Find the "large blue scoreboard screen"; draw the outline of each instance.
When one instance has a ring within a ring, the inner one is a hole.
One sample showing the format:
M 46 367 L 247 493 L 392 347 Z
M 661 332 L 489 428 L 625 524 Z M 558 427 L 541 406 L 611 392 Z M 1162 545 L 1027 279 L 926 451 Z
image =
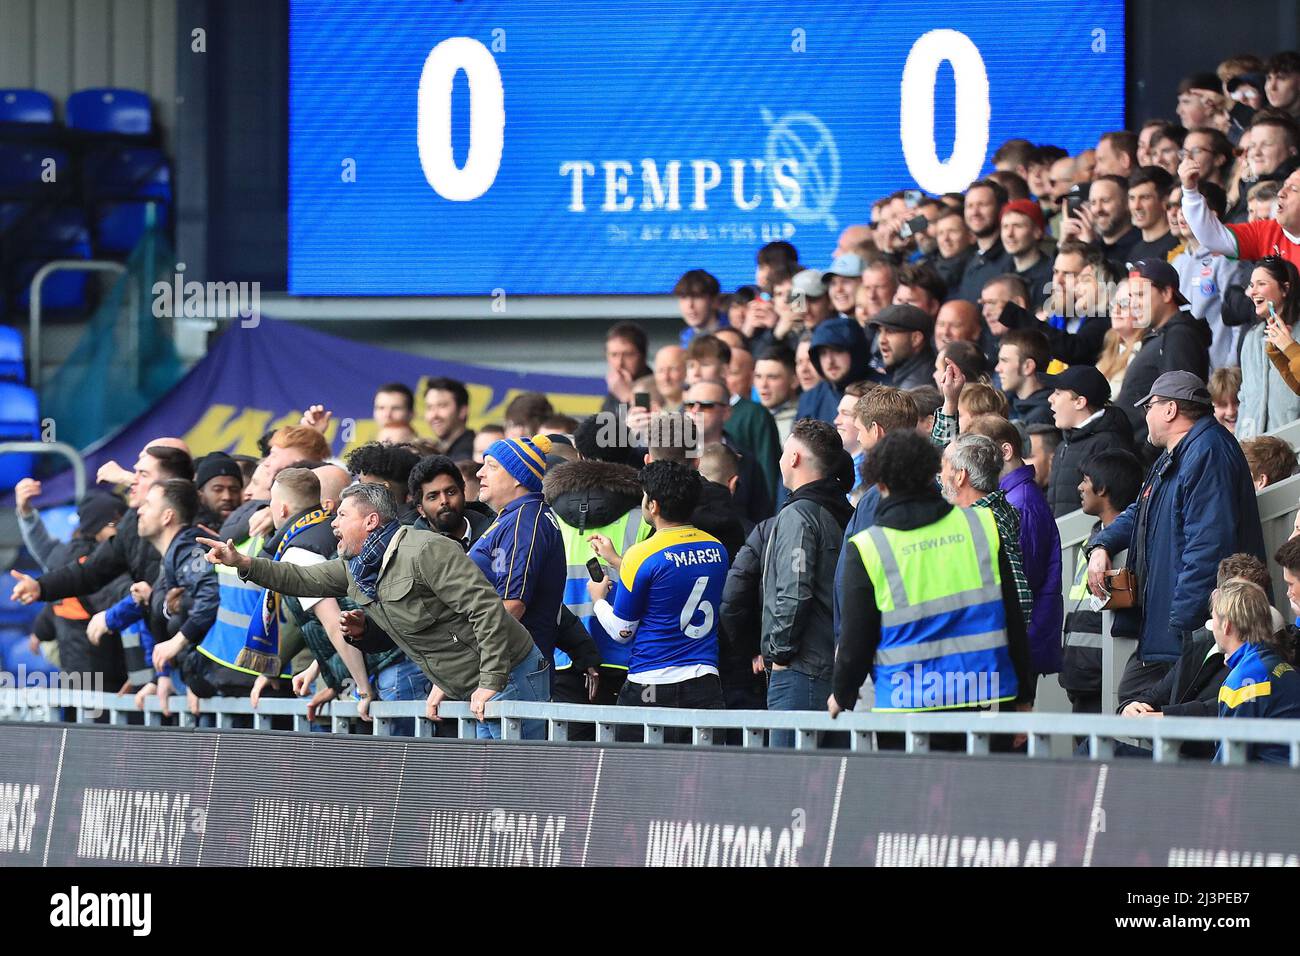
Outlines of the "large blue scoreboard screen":
M 872 199 L 902 188 L 957 192 L 991 168 L 991 153 L 1013 136 L 1078 152 L 1124 122 L 1124 12 L 1122 0 L 1085 3 L 1050 0 L 925 0 L 903 3 L 761 0 L 698 2 L 663 0 L 291 0 L 289 291 L 310 295 L 665 294 L 686 268 L 708 267 L 728 289 L 752 279 L 756 248 L 777 238 L 791 241 L 808 264 L 824 265 L 843 226 L 868 221 Z

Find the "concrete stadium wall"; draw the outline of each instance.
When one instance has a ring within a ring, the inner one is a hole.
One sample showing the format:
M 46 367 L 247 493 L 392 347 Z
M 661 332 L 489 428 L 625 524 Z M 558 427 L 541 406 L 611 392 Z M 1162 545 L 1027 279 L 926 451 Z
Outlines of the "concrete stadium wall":
M 411 865 L 1032 866 L 1300 865 L 1300 832 L 1271 822 L 1286 818 L 1293 805 L 1294 777 L 1286 768 L 1153 765 L 1139 760 L 1030 762 L 1025 759 L 812 753 L 454 741 L 0 723 L 0 865 Z

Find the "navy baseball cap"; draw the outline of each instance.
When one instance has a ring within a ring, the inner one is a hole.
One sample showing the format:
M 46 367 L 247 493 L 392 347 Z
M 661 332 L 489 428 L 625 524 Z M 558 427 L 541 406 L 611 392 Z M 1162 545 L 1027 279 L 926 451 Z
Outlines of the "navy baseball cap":
M 1178 273 L 1170 263 L 1162 259 L 1146 258 L 1128 264 L 1129 278 L 1140 277 L 1147 279 L 1155 286 L 1173 289 L 1175 302 L 1181 306 L 1185 306 L 1190 304 L 1180 291 Z
M 1109 401 L 1111 390 L 1108 381 L 1096 367 L 1091 365 L 1073 365 L 1058 374 L 1044 376 L 1043 381 L 1050 388 L 1071 391 L 1086 399 L 1088 408 L 1101 409 Z

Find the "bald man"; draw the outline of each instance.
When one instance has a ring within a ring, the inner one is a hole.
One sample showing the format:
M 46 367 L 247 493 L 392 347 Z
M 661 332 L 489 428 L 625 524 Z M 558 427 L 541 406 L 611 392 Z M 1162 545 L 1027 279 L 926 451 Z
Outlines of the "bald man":
M 352 481 L 351 476 L 347 470 L 337 465 L 328 464 L 312 469 L 320 483 L 320 502 L 323 508 L 332 512 L 336 510 L 342 492 Z
M 868 225 L 852 225 L 845 228 L 839 236 L 834 256 L 857 252 L 860 245 L 871 242 L 873 233 L 872 227 Z
M 677 345 L 666 345 L 656 352 L 654 360 L 654 373 L 655 382 L 663 401 L 661 411 L 680 411 L 684 391 L 686 368 L 686 350 Z
M 961 299 L 950 299 L 940 307 L 936 320 L 934 335 L 935 350 L 941 350 L 953 341 L 962 340 L 979 343 L 983 326 L 979 307 L 974 303 Z

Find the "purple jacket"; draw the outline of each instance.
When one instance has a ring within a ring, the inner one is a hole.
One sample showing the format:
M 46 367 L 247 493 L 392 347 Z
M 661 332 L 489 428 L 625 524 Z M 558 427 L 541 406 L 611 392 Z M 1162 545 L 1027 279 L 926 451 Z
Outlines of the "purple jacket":
M 1055 519 L 1045 497 L 1034 481 L 1034 467 L 1026 464 L 1000 479 L 1000 486 L 1020 515 L 1020 538 L 1024 570 L 1033 595 L 1033 610 L 1028 630 L 1033 669 L 1037 674 L 1051 674 L 1060 672 L 1062 660 L 1063 599 L 1062 594 L 1061 542 Z

